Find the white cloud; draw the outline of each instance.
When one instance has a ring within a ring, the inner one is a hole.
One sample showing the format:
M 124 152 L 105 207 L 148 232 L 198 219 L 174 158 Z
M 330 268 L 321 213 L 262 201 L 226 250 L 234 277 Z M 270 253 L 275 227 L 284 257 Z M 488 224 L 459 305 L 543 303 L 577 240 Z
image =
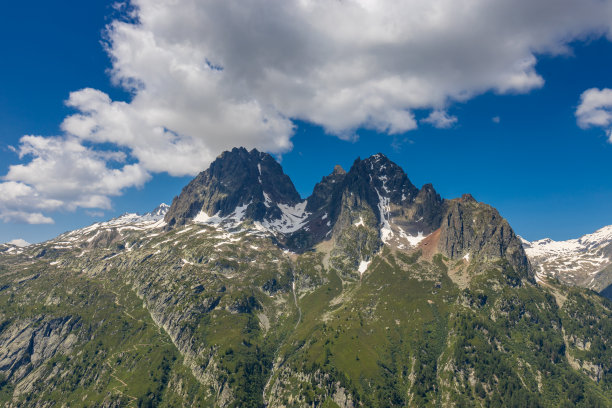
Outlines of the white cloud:
M 439 110 L 453 101 L 463 101 L 483 92 L 519 93 L 543 86 L 544 80 L 535 70 L 536 53 L 567 53 L 569 41 L 608 32 L 612 15 L 611 1 L 594 0 L 521 0 L 493 3 L 488 0 L 341 1 L 299 0 L 272 1 L 264 0 L 208 2 L 192 0 L 134 0 L 139 23 L 114 22 L 109 28 L 109 53 L 113 59 L 112 79 L 133 90 L 135 97 L 131 104 L 116 104 L 107 100 L 96 106 L 74 100 L 73 107 L 89 110 L 88 118 L 93 125 L 107 130 L 98 135 L 80 133 L 82 137 L 118 140 L 131 147 L 152 171 L 167 171 L 155 154 L 172 140 L 198 146 L 200 160 L 189 155 L 178 167 L 191 175 L 222 150 L 237 145 L 255 146 L 280 153 L 291 148 L 292 125 L 289 119 L 301 119 L 324 126 L 330 132 L 343 137 L 362 126 L 395 135 L 417 127 L 411 111 L 417 109 Z M 155 142 L 148 150 L 141 147 L 144 139 Z M 119 119 L 124 112 L 131 120 Z
M 181 153 L 174 155 L 172 148 L 164 155 L 174 164 L 169 171 L 192 174 L 222 150 L 236 145 L 255 146 L 278 153 L 291 149 L 292 118 L 313 122 L 342 137 L 358 128 L 366 127 L 393 134 L 417 128 L 411 109 L 433 109 L 432 120 L 440 116 L 439 107 L 491 90 L 500 93 L 523 93 L 542 86 L 545 81 L 535 72 L 536 53 L 564 53 L 571 40 L 608 33 L 612 11 L 611 1 L 521 0 L 510 2 L 439 0 L 402 1 L 378 1 L 352 0 L 337 2 L 313 0 L 200 2 L 196 0 L 134 0 L 139 23 L 114 22 L 109 28 L 109 53 L 113 59 L 112 79 L 133 90 L 135 97 L 130 104 L 114 103 L 104 96 L 95 105 L 74 94 L 70 105 L 87 112 L 85 131 L 71 121 L 79 122 L 83 117 L 68 118 L 64 128 L 88 139 L 117 141 L 134 149 L 134 153 L 151 171 L 168 171 L 158 158 L 158 152 L 175 142 Z M 178 164 L 174 158 L 182 156 L 181 143 L 196 147 L 201 153 L 197 158 L 187 154 Z M 153 144 L 144 149 L 144 140 Z
M 582 128 L 597 127 L 604 128 L 609 138 L 609 142 L 612 143 L 612 89 L 602 89 L 592 88 L 583 92 L 580 98 L 581 101 L 575 113 L 578 125 Z
M 17 245 L 15 246 L 22 247 L 26 247 L 30 245 L 30 243 L 22 239 L 16 239 L 9 241 L 8 244 Z
M 3 221 L 22 222 L 33 224 L 52 223 L 52 219 L 43 215 L 41 211 L 73 210 L 80 208 L 111 208 L 110 197 L 118 195 L 127 187 L 142 186 L 150 177 L 149 173 L 138 164 L 124 164 L 125 154 L 120 152 L 98 151 L 83 146 L 79 140 L 71 137 L 57 137 L 23 136 L 20 141 L 18 152 L 21 159 L 30 160 L 25 163 L 11 166 L 0 184 L 0 217 Z M 112 164 L 117 164 L 116 169 L 108 166 Z
M 436 128 L 445 129 L 452 127 L 459 119 L 455 116 L 448 116 L 447 112 L 438 110 L 433 110 L 427 118 L 421 120 L 421 122 L 430 124 Z
M 111 79 L 131 92 L 131 101 L 113 101 L 105 92 L 86 88 L 72 93 L 66 103 L 76 111 L 61 124 L 65 135 L 59 138 L 24 139 L 20 148 L 22 157 L 30 148 L 34 158 L 26 164 L 12 167 L 5 179 L 31 187 L 28 207 L 32 212 L 49 211 L 65 207 L 109 208 L 110 198 L 128 187 L 142 185 L 152 173 L 166 172 L 174 176 L 195 174 L 207 166 L 221 151 L 235 146 L 256 147 L 276 154 L 292 149 L 293 120 L 299 119 L 323 126 L 328 132 L 347 139 L 360 127 L 396 135 L 418 127 L 412 111 L 423 109 L 432 111 L 426 122 L 442 127 L 453 125 L 458 119 L 443 112 L 443 108 L 486 92 L 524 93 L 544 85 L 544 80 L 536 71 L 537 55 L 568 53 L 570 42 L 610 34 L 612 0 L 520 0 L 508 1 L 472 0 L 350 0 L 338 1 L 316 0 L 132 0 L 131 22 L 115 21 L 110 24 L 105 37 L 112 62 Z M 0 213 L 8 215 L 9 207 L 3 202 Z M 122 155 L 128 164 L 117 165 Z M 65 144 L 67 151 L 52 147 Z
M 4 222 L 11 222 L 33 224 L 52 224 L 55 222 L 52 218 L 45 216 L 39 212 L 29 212 L 25 211 L 11 210 L 0 209 L 0 219 Z

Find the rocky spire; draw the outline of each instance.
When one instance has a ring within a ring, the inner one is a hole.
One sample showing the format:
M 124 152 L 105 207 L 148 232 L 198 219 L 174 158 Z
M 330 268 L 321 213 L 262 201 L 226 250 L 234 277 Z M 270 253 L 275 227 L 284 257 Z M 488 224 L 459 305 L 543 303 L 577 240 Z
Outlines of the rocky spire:
M 202 212 L 210 216 L 217 215 L 221 217 L 228 216 L 240 206 L 245 206 L 245 214 L 254 221 L 279 216 L 278 203 L 293 206 L 302 200 L 289 177 L 285 175 L 280 164 L 269 155 L 254 149 L 249 152 L 244 148 L 235 148 L 221 154 L 210 166 L 207 170 L 202 172 L 184 188 L 179 196 L 175 197 L 165 219 L 169 226 L 182 225 Z

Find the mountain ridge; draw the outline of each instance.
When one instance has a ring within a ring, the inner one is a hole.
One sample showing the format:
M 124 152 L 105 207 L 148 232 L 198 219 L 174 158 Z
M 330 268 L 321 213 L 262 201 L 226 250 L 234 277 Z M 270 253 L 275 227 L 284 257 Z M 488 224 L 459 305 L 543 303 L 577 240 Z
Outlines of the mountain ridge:
M 520 242 L 507 222 L 492 207 L 479 203 L 468 194 L 459 199 L 443 200 L 430 183 L 418 189 L 411 183 L 403 169 L 380 152 L 365 159 L 356 158 L 348 173 L 338 166 L 313 187 L 313 193 L 306 199 L 301 198 L 279 164 L 268 154 L 242 148 L 236 148 L 220 155 L 208 168 L 193 179 L 174 200 L 165 218 L 169 228 L 190 222 L 216 224 L 232 221 L 235 225 L 248 219 L 278 234 L 277 239 L 290 250 L 300 252 L 310 250 L 320 243 L 331 238 L 334 242 L 347 229 L 358 224 L 379 230 L 379 236 L 362 235 L 360 244 L 366 251 L 353 267 L 370 257 L 385 244 L 392 242 L 396 246 L 413 247 L 436 230 L 441 229 L 441 240 L 436 244 L 441 252 L 453 259 L 476 257 L 504 258 L 509 250 L 511 263 L 526 275 L 531 274 L 529 264 Z M 495 224 L 491 231 L 484 231 L 484 224 Z M 463 218 L 469 214 L 473 222 L 465 223 Z M 240 170 L 251 174 L 235 174 Z M 487 245 L 483 240 L 495 242 Z
M 566 284 L 584 287 L 602 293 L 606 291 L 608 297 L 612 299 L 612 226 L 605 226 L 590 234 L 586 234 L 579 238 L 562 241 L 557 241 L 547 238 L 530 242 L 521 238 L 525 250 L 533 264 L 537 279 L 551 278 L 557 279 Z

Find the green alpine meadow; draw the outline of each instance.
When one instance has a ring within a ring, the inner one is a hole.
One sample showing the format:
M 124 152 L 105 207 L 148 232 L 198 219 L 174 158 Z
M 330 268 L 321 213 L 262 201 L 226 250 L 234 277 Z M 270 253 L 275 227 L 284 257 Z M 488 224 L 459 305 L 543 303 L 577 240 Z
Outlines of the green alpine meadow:
M 65 233 L 49 241 L 24 247 L 0 244 L 0 405 L 6 407 L 343 407 L 612 407 L 612 302 L 593 290 L 536 274 L 519 238 L 495 209 L 467 194 L 455 199 L 441 198 L 432 185 L 414 186 L 401 168 L 382 154 L 356 160 L 348 171 L 337 166 L 315 186 L 311 196 L 303 200 L 277 161 L 266 153 L 238 148 L 223 153 L 169 204 L 144 215 L 130 214 Z

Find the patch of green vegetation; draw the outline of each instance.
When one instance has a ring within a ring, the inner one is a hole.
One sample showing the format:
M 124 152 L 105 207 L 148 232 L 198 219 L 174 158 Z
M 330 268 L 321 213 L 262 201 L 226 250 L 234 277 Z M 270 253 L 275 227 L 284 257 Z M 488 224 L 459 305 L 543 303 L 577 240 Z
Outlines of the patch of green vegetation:
M 360 213 L 366 225 L 354 226 L 355 220 L 344 220 L 348 239 L 336 243 L 329 260 L 324 252 L 284 253 L 273 240 L 238 231 L 230 236 L 205 226 L 183 234 L 172 231 L 148 237 L 142 232 L 126 232 L 132 251 L 117 252 L 119 248 L 61 249 L 36 258 L 5 256 L 0 260 L 0 338 L 19 323 L 44 332 L 52 324 L 74 325 L 58 331 L 60 340 L 73 333 L 76 340 L 38 365 L 24 352 L 27 380 L 16 380 L 0 371 L 0 401 L 32 406 L 62 402 L 68 406 L 96 406 L 115 403 L 124 406 L 211 406 L 220 401 L 231 407 L 275 405 L 337 407 L 336 400 L 371 407 L 412 406 L 434 407 L 449 406 L 611 406 L 611 303 L 591 292 L 558 286 L 556 292 L 533 284 L 504 261 L 476 260 L 463 267 L 463 260 L 450 260 L 438 254 L 429 260 L 419 251 L 406 252 L 377 246 L 379 230 L 371 228 L 373 214 Z M 448 276 L 458 268 L 464 268 L 466 282 L 460 289 Z M 356 271 L 359 261 L 372 260 L 363 276 Z
M 24 389 L 15 395 L 15 385 L 3 374 L 0 390 L 0 401 L 11 401 L 28 406 L 61 402 L 70 406 L 98 406 L 112 401 L 127 406 L 173 406 L 169 401 L 205 402 L 203 388 L 183 366 L 183 358 L 165 333 L 159 330 L 138 298 L 127 288 L 108 285 L 106 281 L 88 278 L 81 275 L 64 274 L 58 283 L 58 274 L 46 270 L 39 278 L 30 280 L 11 293 L 0 297 L 0 309 L 9 323 L 27 322 L 37 335 L 32 347 L 49 340 L 50 333 L 41 330 L 47 322 L 54 324 L 71 323 L 63 330 L 58 329 L 57 333 L 65 338 L 74 336 L 67 346 L 41 365 L 25 354 L 24 361 L 30 381 L 30 388 Z M 179 393 L 170 384 L 170 380 L 183 382 L 186 391 Z M 26 268 L 21 275 L 30 271 Z

